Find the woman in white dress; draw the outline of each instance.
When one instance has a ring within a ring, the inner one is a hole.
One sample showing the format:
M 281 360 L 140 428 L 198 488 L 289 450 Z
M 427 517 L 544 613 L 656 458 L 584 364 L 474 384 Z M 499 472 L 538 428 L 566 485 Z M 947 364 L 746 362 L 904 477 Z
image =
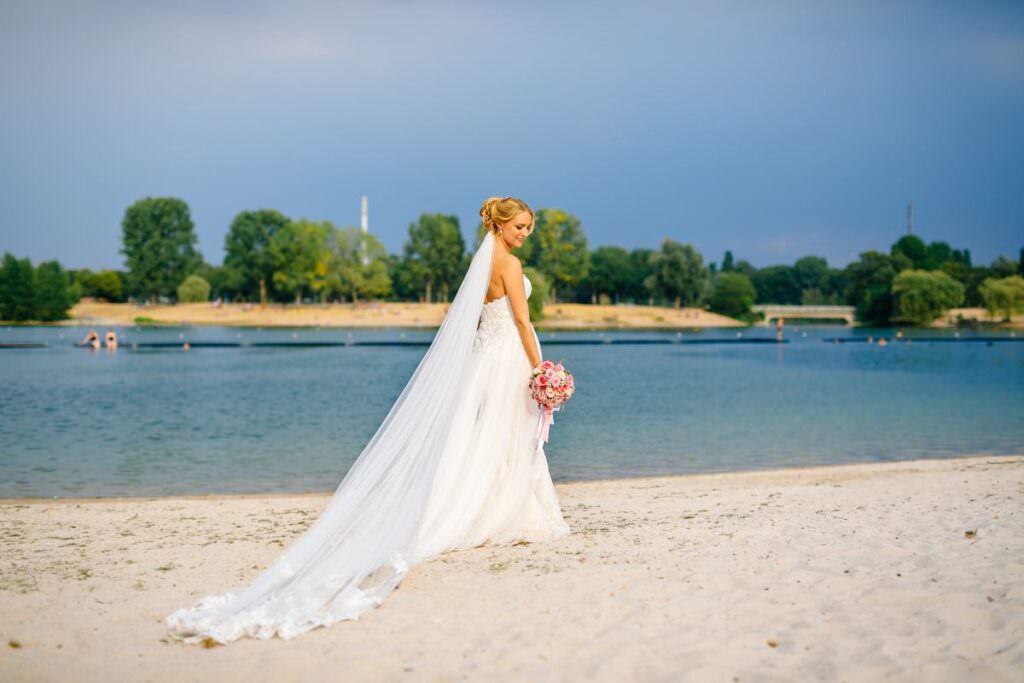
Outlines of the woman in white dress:
M 171 636 L 187 642 L 230 642 L 243 637 L 289 639 L 317 627 L 358 616 L 377 605 L 398 586 L 410 566 L 456 548 L 553 540 L 568 534 L 547 465 L 539 428 L 543 413 L 528 393 L 530 370 L 542 361 L 541 346 L 529 319 L 527 300 L 532 287 L 513 252 L 534 229 L 534 213 L 521 199 L 491 197 L 479 210 L 486 232 L 435 338 L 378 430 L 348 472 L 316 522 L 246 588 L 214 593 L 166 617 L 165 623 Z

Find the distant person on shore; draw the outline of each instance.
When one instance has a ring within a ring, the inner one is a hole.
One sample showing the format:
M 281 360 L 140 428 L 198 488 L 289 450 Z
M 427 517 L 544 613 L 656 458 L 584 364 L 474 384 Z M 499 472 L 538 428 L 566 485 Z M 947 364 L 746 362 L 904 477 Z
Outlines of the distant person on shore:
M 90 346 L 95 350 L 99 350 L 101 344 L 99 334 L 94 330 L 90 330 L 79 344 L 79 346 Z
M 784 318 L 781 317 L 777 319 L 776 326 L 776 337 L 778 342 L 783 342 L 783 334 Z
M 112 330 L 108 330 L 105 336 L 105 340 L 106 348 L 111 351 L 116 351 L 118 347 L 118 339 L 116 333 Z

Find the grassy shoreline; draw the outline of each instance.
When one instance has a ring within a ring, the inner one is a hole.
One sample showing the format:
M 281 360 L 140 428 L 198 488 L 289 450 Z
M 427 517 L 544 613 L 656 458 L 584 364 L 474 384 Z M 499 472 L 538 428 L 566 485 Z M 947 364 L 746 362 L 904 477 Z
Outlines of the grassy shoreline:
M 119 326 L 138 325 L 137 318 L 146 318 L 145 325 L 218 326 L 241 327 L 372 327 L 435 328 L 440 325 L 450 304 L 444 303 L 379 302 L 341 304 L 269 305 L 264 309 L 252 304 L 225 304 L 217 308 L 208 303 L 144 306 L 90 302 L 81 302 L 71 309 L 71 319 L 50 324 L 69 326 L 104 325 Z M 567 303 L 545 306 L 543 319 L 534 323 L 538 329 L 674 329 L 747 326 L 743 322 L 697 308 L 666 308 L 650 306 L 610 306 Z
M 430 329 L 439 327 L 448 307 L 448 303 L 381 302 L 286 305 L 274 304 L 262 309 L 257 304 L 225 304 L 217 308 L 208 303 L 157 305 L 113 304 L 86 300 L 71 308 L 69 319 L 55 322 L 31 321 L 0 321 L 5 326 L 212 326 L 266 328 L 391 328 Z M 692 330 L 747 327 L 747 323 L 695 307 L 675 308 L 636 305 L 624 306 L 566 303 L 545 306 L 543 319 L 533 323 L 537 329 L 551 331 L 594 330 Z M 1002 330 L 1024 329 L 1024 316 L 1014 316 L 1010 322 L 992 320 L 983 308 L 957 308 L 938 319 L 929 327 Z M 803 325 L 804 321 L 791 321 Z

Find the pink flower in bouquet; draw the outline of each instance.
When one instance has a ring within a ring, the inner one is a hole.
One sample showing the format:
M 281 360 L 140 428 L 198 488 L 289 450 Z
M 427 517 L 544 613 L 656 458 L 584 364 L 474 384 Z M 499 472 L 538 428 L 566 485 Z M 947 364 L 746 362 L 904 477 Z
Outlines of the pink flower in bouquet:
M 548 430 L 553 421 L 553 411 L 560 409 L 563 403 L 571 397 L 574 391 L 574 380 L 572 374 L 560 363 L 556 364 L 551 361 L 543 361 L 531 370 L 531 377 L 529 385 L 529 392 L 532 398 L 542 409 L 542 418 L 538 423 L 538 448 L 548 440 Z
M 541 363 L 532 370 L 530 385 L 530 393 L 533 399 L 543 408 L 557 410 L 571 395 L 574 390 L 574 383 L 571 373 L 566 370 L 562 364 L 556 364 L 548 360 Z

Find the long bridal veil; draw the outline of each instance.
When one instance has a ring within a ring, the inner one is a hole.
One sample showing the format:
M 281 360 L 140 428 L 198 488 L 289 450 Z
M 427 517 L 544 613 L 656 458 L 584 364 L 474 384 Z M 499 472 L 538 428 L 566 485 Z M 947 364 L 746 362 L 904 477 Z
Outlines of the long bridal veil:
M 472 346 L 492 269 L 495 237 L 489 230 L 481 243 L 439 329 L 412 376 L 370 441 L 342 480 L 328 504 L 315 523 L 247 587 L 212 594 L 164 619 L 171 636 L 195 644 L 208 638 L 224 644 L 242 637 L 289 639 L 314 628 L 353 618 L 378 605 L 398 585 L 411 563 L 427 558 L 417 555 L 417 523 L 427 505 L 437 467 L 447 449 L 459 448 L 459 441 L 472 431 L 473 407 L 459 398 L 472 360 Z

